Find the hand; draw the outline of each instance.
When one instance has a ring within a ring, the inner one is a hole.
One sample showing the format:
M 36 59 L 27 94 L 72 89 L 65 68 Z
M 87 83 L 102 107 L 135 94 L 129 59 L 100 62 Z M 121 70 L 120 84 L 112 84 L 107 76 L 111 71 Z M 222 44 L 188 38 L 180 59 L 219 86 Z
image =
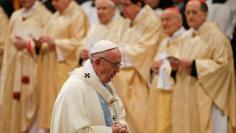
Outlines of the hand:
M 31 38 L 35 44 L 36 47 L 41 47 L 41 43 L 38 38 L 37 40 L 31 33 L 30 36 Z
M 47 43 L 49 47 L 49 49 L 54 50 L 55 48 L 55 42 L 51 37 L 47 36 L 43 36 L 38 39 L 40 40 L 38 40 L 40 44 Z
M 174 70 L 178 70 L 179 69 L 180 61 L 178 60 L 173 59 L 169 59 L 170 64 L 172 69 Z
M 158 73 L 160 67 L 163 62 L 163 60 L 157 60 L 159 61 L 155 61 L 152 66 L 151 68 L 153 72 Z
M 15 39 L 14 44 L 17 50 L 21 50 L 25 48 L 26 48 L 27 42 L 28 41 L 25 41 L 22 37 L 18 36 L 16 36 Z
M 193 60 L 184 58 L 182 59 L 180 59 L 180 65 L 179 65 L 181 69 L 186 69 L 192 67 Z
M 81 57 L 83 60 L 87 60 L 89 57 L 89 53 L 87 49 L 82 49 L 81 52 Z
M 129 133 L 128 129 L 126 125 L 121 123 L 115 123 L 112 127 L 112 133 Z

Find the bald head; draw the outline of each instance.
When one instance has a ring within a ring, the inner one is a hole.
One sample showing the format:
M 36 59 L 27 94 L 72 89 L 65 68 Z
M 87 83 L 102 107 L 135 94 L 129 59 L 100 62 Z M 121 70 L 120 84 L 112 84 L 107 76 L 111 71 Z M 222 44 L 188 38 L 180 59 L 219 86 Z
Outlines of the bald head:
M 207 18 L 208 8 L 206 4 L 203 0 L 191 0 L 187 3 L 185 12 L 188 24 L 190 27 L 196 29 L 196 30 L 199 29 L 206 20 Z
M 95 0 L 95 5 L 97 6 L 102 5 L 106 5 L 106 6 L 115 8 L 115 3 L 111 0 Z
M 104 24 L 105 25 L 109 23 L 111 21 L 115 14 L 115 3 L 111 0 L 96 0 L 95 3 L 97 11 L 97 15 L 99 19 L 100 23 Z
M 162 24 L 164 32 L 166 35 L 171 36 L 178 30 L 182 27 L 182 17 L 178 9 L 173 7 L 172 8 L 168 8 L 164 10 L 163 14 L 161 16 Z
M 165 9 L 163 13 L 164 14 L 170 14 L 171 16 L 175 16 L 176 18 L 177 19 L 181 21 L 182 21 L 182 16 L 178 8 L 174 7 L 170 7 L 170 8 Z

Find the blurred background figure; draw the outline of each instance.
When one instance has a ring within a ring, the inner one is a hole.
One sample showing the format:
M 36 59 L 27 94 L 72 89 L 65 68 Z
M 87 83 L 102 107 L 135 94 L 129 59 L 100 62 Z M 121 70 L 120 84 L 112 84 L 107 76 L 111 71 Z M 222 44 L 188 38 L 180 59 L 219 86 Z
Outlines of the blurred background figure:
M 21 2 L 22 8 L 15 11 L 12 15 L 10 19 L 9 26 L 9 31 L 7 39 L 5 44 L 4 53 L 1 83 L 1 89 L 3 92 L 3 96 L 1 116 L 0 125 L 0 132 L 15 133 L 24 132 L 28 131 L 29 132 L 33 130 L 32 125 L 36 124 L 36 120 L 38 108 L 38 96 L 39 96 L 37 88 L 37 68 L 36 55 L 34 49 L 36 45 L 34 41 L 37 37 L 38 39 L 42 34 L 43 29 L 51 15 L 49 11 L 41 3 L 36 0 L 25 0 Z
M 85 14 L 78 4 L 73 0 L 53 0 L 52 3 L 56 10 L 57 10 L 48 21 L 47 25 L 45 26 L 43 35 L 38 39 L 39 44 L 37 48 L 38 50 L 39 58 L 38 81 L 40 93 L 39 116 L 39 127 L 45 129 L 48 133 L 50 128 L 51 120 L 51 115 L 53 108 L 54 103 L 57 96 L 63 83 L 68 77 L 68 73 L 78 66 L 78 58 L 77 51 L 81 46 L 81 41 L 85 36 L 87 32 L 88 28 L 88 22 L 87 18 Z
M 176 55 L 175 54 L 177 47 L 182 43 L 181 36 L 185 33 L 185 29 L 182 26 L 182 18 L 181 14 L 178 9 L 179 8 L 171 7 L 165 9 L 161 16 L 162 26 L 164 35 L 163 39 L 160 43 L 157 51 L 154 61 L 152 65 L 153 78 L 151 84 L 150 91 L 148 99 L 148 111 L 145 129 L 145 133 L 152 133 L 156 132 L 161 133 L 172 133 L 172 93 L 174 89 L 174 78 L 171 67 L 169 62 L 168 57 L 172 57 Z
M 4 10 L 3 10 L 1 6 L 0 7 L 0 21 L 1 19 L 0 24 L 0 71 L 2 67 L 2 66 L 3 55 L 4 49 L 5 44 L 8 33 L 8 29 L 9 21 L 8 17 Z
M 143 133 L 145 129 L 145 121 L 147 113 L 147 101 L 149 92 L 148 81 L 149 73 L 149 69 L 152 64 L 157 45 L 160 40 L 161 29 L 161 22 L 154 11 L 150 6 L 144 4 L 143 1 L 137 0 L 120 0 L 120 4 L 121 12 L 124 18 L 125 18 L 124 23 L 121 23 L 117 26 L 121 28 L 119 35 L 117 35 L 121 37 L 114 38 L 114 42 L 116 42 L 123 47 L 123 51 L 124 57 L 121 68 L 119 73 L 113 80 L 114 85 L 118 94 L 123 101 L 126 109 L 127 119 L 132 133 Z
M 0 72 L 1 70 L 0 74 L 0 87 L 2 84 L 2 80 L 4 79 L 1 79 L 3 77 L 1 76 L 2 68 L 3 59 L 4 51 L 5 43 L 8 35 L 9 35 L 8 31 L 9 21 L 8 17 L 4 10 L 3 10 L 1 6 L 0 7 L 0 21 L 1 19 L 0 24 Z M 2 102 L 3 94 L 3 90 L 1 86 L 0 89 L 0 109 L 1 111 Z
M 216 24 L 207 20 L 208 8 L 207 4 L 203 1 L 195 0 L 190 0 L 186 6 L 186 15 L 188 24 L 191 28 L 186 32 L 185 37 L 190 41 L 196 40 L 194 45 L 184 44 L 180 46 L 180 51 L 177 53 L 179 60 L 176 78 L 175 90 L 173 94 L 173 132 L 176 133 L 202 132 L 225 133 L 233 133 L 236 126 L 235 97 L 236 92 L 235 87 L 233 60 L 232 50 L 228 39 Z

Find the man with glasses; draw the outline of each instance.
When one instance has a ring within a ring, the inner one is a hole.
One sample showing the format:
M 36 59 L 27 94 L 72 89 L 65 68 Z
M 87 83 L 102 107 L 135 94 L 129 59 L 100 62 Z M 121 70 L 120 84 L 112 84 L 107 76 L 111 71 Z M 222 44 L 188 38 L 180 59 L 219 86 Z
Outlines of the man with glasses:
M 110 82 L 110 81 L 116 74 L 119 70 L 120 65 L 122 57 L 119 49 L 117 45 L 110 41 L 106 40 L 101 40 L 94 45 L 90 52 L 90 59 L 86 61 L 83 67 L 75 69 L 70 75 L 69 79 L 64 84 L 61 91 L 58 96 L 55 103 L 52 118 L 51 133 L 70 133 L 79 132 L 88 133 L 92 132 L 101 133 L 129 133 L 128 128 L 125 119 L 125 112 L 121 101 L 114 91 Z

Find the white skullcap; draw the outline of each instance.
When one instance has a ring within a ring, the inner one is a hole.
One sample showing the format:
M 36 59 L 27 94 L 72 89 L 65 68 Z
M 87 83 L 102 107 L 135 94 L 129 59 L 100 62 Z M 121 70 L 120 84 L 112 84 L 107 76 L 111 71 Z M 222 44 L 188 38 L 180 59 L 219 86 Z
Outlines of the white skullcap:
M 118 48 L 118 46 L 114 43 L 108 40 L 100 40 L 102 41 L 98 41 L 97 44 L 96 42 L 90 51 L 90 54 L 98 53 L 106 51 L 111 49 Z

